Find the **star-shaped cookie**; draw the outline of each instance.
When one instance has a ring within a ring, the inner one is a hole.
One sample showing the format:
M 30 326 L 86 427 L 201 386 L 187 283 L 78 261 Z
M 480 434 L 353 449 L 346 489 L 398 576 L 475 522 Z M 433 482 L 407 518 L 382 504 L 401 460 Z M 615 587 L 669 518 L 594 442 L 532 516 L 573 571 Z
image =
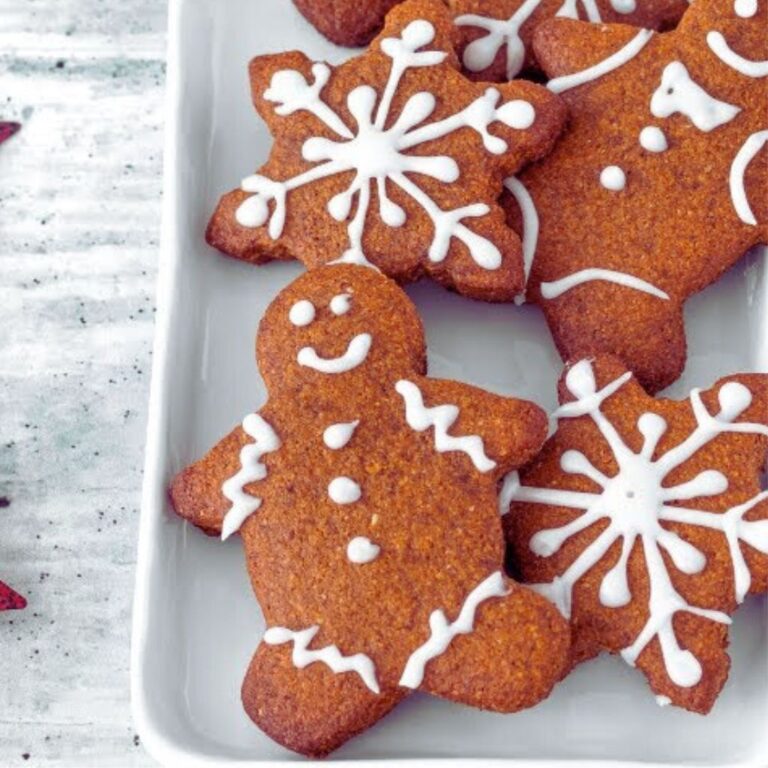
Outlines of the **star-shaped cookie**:
M 336 68 L 310 61 L 299 52 L 257 57 L 249 66 L 254 104 L 276 139 L 269 159 L 258 173 L 243 180 L 241 187 L 223 197 L 208 227 L 207 241 L 225 253 L 255 263 L 296 257 L 312 268 L 331 262 L 371 264 L 402 283 L 426 275 L 464 294 L 484 300 L 510 300 L 522 289 L 523 275 L 520 241 L 507 225 L 498 201 L 504 176 L 548 152 L 565 122 L 565 109 L 558 97 L 537 84 L 522 82 L 491 86 L 472 83 L 459 73 L 451 37 L 455 32 L 449 12 L 440 0 L 411 0 L 396 7 L 388 16 L 386 28 L 365 54 Z
M 532 44 L 534 31 L 541 22 L 554 16 L 597 22 L 620 23 L 655 29 L 669 29 L 677 23 L 688 5 L 688 0 L 448 0 L 449 6 L 456 15 L 455 22 L 462 32 L 459 48 L 460 56 L 465 70 L 474 78 L 485 81 L 499 81 L 511 79 L 524 70 L 538 70 Z
M 535 34 L 536 55 L 551 79 L 548 87 L 565 98 L 571 111 L 570 127 L 551 155 L 509 182 L 515 224 L 524 234 L 525 250 L 531 262 L 527 297 L 542 307 L 563 359 L 575 359 L 605 351 L 621 357 L 649 391 L 658 391 L 679 377 L 687 358 L 682 306 L 687 298 L 715 281 L 751 247 L 768 239 L 768 34 L 768 2 L 696 0 L 675 31 L 659 34 L 622 25 L 596 25 L 557 19 L 545 22 Z
M 513 503 L 505 525 L 517 571 L 527 583 L 554 601 L 573 626 L 576 661 L 588 658 L 603 650 L 621 654 L 627 663 L 642 669 L 661 704 L 671 703 L 703 714 L 710 709 L 725 682 L 729 668 L 727 627 L 731 614 L 747 595 L 768 590 L 768 491 L 760 489 L 768 446 L 768 375 L 748 374 L 724 377 L 706 392 L 694 389 L 687 400 L 656 399 L 646 394 L 631 373 L 616 358 L 604 357 L 577 363 L 567 370 L 560 385 L 560 407 L 555 413 L 558 428 L 534 461 L 519 474 L 507 477 L 504 496 Z

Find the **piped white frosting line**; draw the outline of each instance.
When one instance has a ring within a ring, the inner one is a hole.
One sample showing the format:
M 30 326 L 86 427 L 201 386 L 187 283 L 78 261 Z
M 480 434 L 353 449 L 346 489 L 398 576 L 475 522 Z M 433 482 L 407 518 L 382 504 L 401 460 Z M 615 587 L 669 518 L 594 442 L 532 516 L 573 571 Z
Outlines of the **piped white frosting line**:
M 746 59 L 735 52 L 731 49 L 722 33 L 718 31 L 710 31 L 707 35 L 706 40 L 709 47 L 716 56 L 725 64 L 743 75 L 753 78 L 760 78 L 768 76 L 768 61 L 757 61 Z
M 605 59 L 594 65 L 581 71 L 552 79 L 547 85 L 548 89 L 555 93 L 559 93 L 597 79 L 602 76 L 623 66 L 635 57 L 645 46 L 654 34 L 651 30 L 641 29 L 626 45 Z
M 452 641 L 457 635 L 472 633 L 477 609 L 482 602 L 494 597 L 504 597 L 508 592 L 501 572 L 496 571 L 472 590 L 466 599 L 456 620 L 449 623 L 443 610 L 439 609 L 432 612 L 429 620 L 430 638 L 410 655 L 399 682 L 400 686 L 415 689 L 421 685 L 428 662 L 446 652 Z
M 355 672 L 372 692 L 378 695 L 380 691 L 374 663 L 366 654 L 360 653 L 350 656 L 346 656 L 341 653 L 337 646 L 331 645 L 316 650 L 308 649 L 309 645 L 319 630 L 319 626 L 315 625 L 304 630 L 295 631 L 282 627 L 272 627 L 267 630 L 262 640 L 269 645 L 279 645 L 293 641 L 292 662 L 296 668 L 303 669 L 313 663 L 320 662 L 326 665 L 335 673 Z
M 239 530 L 245 520 L 259 508 L 262 502 L 261 498 L 250 495 L 245 490 L 245 485 L 265 479 L 267 475 L 267 469 L 261 460 L 265 454 L 277 450 L 280 446 L 280 440 L 270 425 L 259 414 L 253 413 L 246 416 L 242 423 L 243 430 L 253 439 L 255 443 L 244 445 L 240 452 L 240 461 L 241 467 L 237 474 L 225 481 L 222 487 L 222 493 L 232 504 L 222 523 L 221 539 L 225 540 L 234 533 Z
M 504 183 L 506 188 L 514 198 L 520 209 L 523 222 L 522 245 L 523 252 L 525 284 L 527 284 L 535 255 L 538 241 L 539 227 L 539 217 L 532 197 L 524 185 L 515 176 L 507 178 Z M 524 294 L 515 298 L 515 303 L 520 304 L 524 302 Z
M 757 221 L 749 203 L 745 188 L 745 173 L 748 166 L 756 155 L 768 141 L 768 129 L 754 133 L 748 137 L 735 157 L 730 170 L 729 183 L 732 202 L 738 216 L 745 224 L 756 226 Z
M 332 450 L 339 450 L 345 447 L 351 439 L 360 422 L 360 419 L 350 422 L 344 422 L 332 424 L 323 431 L 323 441 L 326 447 Z
M 396 383 L 395 388 L 405 402 L 405 418 L 409 426 L 418 433 L 434 427 L 434 439 L 435 449 L 439 452 L 461 451 L 469 457 L 478 471 L 487 472 L 496 467 L 496 463 L 486 455 L 482 438 L 477 435 L 455 436 L 449 435 L 448 431 L 459 416 L 459 407 L 450 403 L 433 407 L 426 407 L 421 392 L 415 383 L 405 380 L 401 380 Z
M 300 350 L 297 356 L 297 362 L 301 365 L 326 374 L 340 374 L 351 370 L 362 364 L 368 356 L 372 342 L 372 336 L 367 333 L 361 333 L 352 339 L 343 355 L 335 358 L 321 358 L 313 347 L 305 347 Z
M 717 99 L 710 94 L 692 78 L 684 64 L 679 61 L 672 61 L 664 68 L 660 84 L 653 93 L 650 104 L 650 111 L 656 118 L 666 118 L 678 113 L 688 118 L 699 131 L 710 132 L 734 119 L 742 111 L 739 107 Z
M 642 279 L 626 273 L 613 270 L 597 268 L 588 268 L 571 274 L 555 281 L 542 282 L 540 286 L 542 297 L 547 300 L 556 298 L 577 286 L 588 282 L 597 281 L 609 282 L 649 294 L 664 300 L 669 300 L 669 295 L 652 284 Z

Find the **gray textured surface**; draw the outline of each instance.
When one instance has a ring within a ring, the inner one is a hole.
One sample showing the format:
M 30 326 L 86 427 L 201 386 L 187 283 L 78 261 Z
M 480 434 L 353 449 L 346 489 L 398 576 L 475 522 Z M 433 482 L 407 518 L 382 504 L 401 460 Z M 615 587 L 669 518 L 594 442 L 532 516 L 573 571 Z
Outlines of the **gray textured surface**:
M 163 0 L 0 0 L 0 118 L 22 121 L 23 130 L 0 148 L 0 493 L 11 504 L 0 507 L 0 576 L 29 598 L 27 611 L 0 615 L 0 765 L 145 765 L 151 762 L 136 741 L 130 717 L 128 680 L 130 620 L 149 371 L 160 214 L 166 8 Z

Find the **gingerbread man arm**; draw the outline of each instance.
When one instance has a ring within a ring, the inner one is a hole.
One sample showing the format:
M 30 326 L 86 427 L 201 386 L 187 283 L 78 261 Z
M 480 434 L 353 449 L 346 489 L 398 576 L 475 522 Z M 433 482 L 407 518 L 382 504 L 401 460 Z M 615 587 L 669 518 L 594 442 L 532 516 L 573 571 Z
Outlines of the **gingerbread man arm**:
M 633 44 L 640 45 L 644 39 L 650 36 L 650 32 L 626 25 L 618 24 L 596 24 L 568 19 L 554 18 L 546 21 L 537 27 L 532 41 L 537 61 L 549 78 L 557 78 L 583 71 L 598 64 L 619 53 L 625 47 Z
M 233 503 L 223 494 L 222 486 L 230 478 L 236 475 L 240 468 L 240 450 L 252 441 L 242 427 L 237 427 L 217 444 L 200 460 L 185 469 L 174 477 L 170 490 L 170 497 L 173 507 L 177 514 L 203 530 L 208 535 L 221 536 L 223 520 Z
M 419 431 L 429 428 L 437 450 L 449 452 L 462 452 L 468 455 L 475 468 L 482 472 L 489 472 L 498 477 L 530 460 L 545 440 L 547 431 L 547 416 L 539 407 L 528 401 L 502 397 L 459 382 L 419 377 L 414 377 L 405 383 L 399 381 L 395 387 L 404 401 L 404 414 L 409 426 Z
M 273 739 L 287 748 L 313 758 L 324 757 L 352 737 L 370 727 L 395 707 L 410 691 L 398 687 L 372 692 L 355 672 L 336 674 L 321 661 L 312 661 L 302 668 L 295 665 L 292 657 L 296 650 L 290 644 L 272 645 L 262 642 L 254 655 L 242 686 L 242 700 L 247 713 L 258 727 Z

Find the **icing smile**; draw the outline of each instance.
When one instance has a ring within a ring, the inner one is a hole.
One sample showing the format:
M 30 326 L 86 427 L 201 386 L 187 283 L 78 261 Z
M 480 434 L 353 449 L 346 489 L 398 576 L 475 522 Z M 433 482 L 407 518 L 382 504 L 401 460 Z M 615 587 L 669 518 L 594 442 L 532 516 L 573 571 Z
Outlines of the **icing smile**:
M 319 372 L 327 374 L 337 374 L 349 371 L 361 365 L 366 359 L 372 343 L 372 336 L 367 333 L 357 334 L 350 342 L 346 350 L 341 356 L 330 358 L 322 358 L 313 347 L 305 347 L 300 350 L 297 356 L 297 361 L 300 365 L 311 368 Z

